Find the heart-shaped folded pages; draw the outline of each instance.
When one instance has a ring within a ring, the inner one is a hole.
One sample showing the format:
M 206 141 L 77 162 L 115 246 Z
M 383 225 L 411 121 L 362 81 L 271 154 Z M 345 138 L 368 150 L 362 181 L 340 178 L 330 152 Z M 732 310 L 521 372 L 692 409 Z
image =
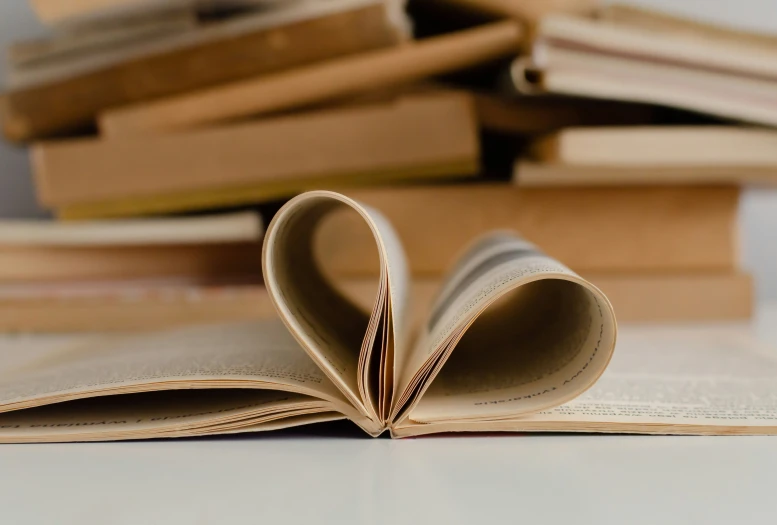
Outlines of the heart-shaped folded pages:
M 283 321 L 297 340 L 348 399 L 372 424 L 361 426 L 374 435 L 389 427 L 394 435 L 402 436 L 439 430 L 489 430 L 489 424 L 520 430 L 520 417 L 569 401 L 590 387 L 605 370 L 614 350 L 617 327 L 611 304 L 601 291 L 527 242 L 510 233 L 496 232 L 473 243 L 450 272 L 424 325 L 411 336 L 407 320 L 410 281 L 402 248 L 391 226 L 379 212 L 336 192 L 316 191 L 298 196 L 281 209 L 269 226 L 265 240 L 263 263 L 266 285 Z M 360 218 L 372 232 L 380 261 L 376 299 L 370 315 L 349 301 L 323 273 L 314 257 L 314 235 L 323 218 L 333 213 L 349 213 Z

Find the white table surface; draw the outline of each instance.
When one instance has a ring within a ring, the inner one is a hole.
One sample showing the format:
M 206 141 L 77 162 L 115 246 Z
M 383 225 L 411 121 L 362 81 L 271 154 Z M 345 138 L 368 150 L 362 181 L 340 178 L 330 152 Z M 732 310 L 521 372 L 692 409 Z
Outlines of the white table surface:
M 564 523 L 662 524 L 773 523 L 777 520 L 777 437 L 692 437 L 565 435 L 434 437 L 395 441 L 365 438 L 347 422 L 258 436 L 171 441 L 88 444 L 0 446 L 0 524 L 158 524 L 263 523 L 413 524 Z M 777 305 L 763 305 L 752 325 L 741 325 L 777 348 Z

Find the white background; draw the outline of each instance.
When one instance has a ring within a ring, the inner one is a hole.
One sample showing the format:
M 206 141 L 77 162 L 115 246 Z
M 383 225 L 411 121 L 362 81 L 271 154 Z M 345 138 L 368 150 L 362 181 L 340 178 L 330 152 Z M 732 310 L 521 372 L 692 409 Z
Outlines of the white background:
M 760 299 L 777 299 L 777 190 L 751 189 L 746 192 L 743 198 L 741 221 L 743 265 L 756 274 Z M 777 33 L 777 0 L 631 0 L 632 3 L 657 7 L 713 21 L 723 22 L 742 27 Z M 0 141 L 0 217 L 43 215 L 43 211 L 36 206 L 33 196 L 25 152 Z M 4 48 L 11 41 L 43 32 L 27 5 L 26 0 L 0 0 L 0 48 Z M 0 77 L 3 77 L 5 64 L 0 62 Z

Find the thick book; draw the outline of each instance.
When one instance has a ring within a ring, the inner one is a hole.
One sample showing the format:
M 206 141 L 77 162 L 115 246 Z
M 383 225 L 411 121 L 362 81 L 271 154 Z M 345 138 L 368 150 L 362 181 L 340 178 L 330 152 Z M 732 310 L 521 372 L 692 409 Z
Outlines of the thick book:
M 477 120 L 470 99 L 462 93 L 436 93 L 401 98 L 387 102 L 311 112 L 209 129 L 123 140 L 84 140 L 43 143 L 34 147 L 31 152 L 39 201 L 65 218 L 110 217 L 221 207 L 279 199 L 313 188 L 377 184 L 400 181 L 476 176 L 479 170 L 479 144 Z
M 743 184 L 747 183 L 766 184 L 777 182 L 777 133 L 767 129 L 714 126 L 621 126 L 617 127 L 591 127 L 567 128 L 534 141 L 525 158 L 517 160 L 514 172 L 514 180 L 523 186 L 666 184 Z
M 26 344 L 28 359 L 5 355 L 0 388 L 0 441 L 8 443 L 84 441 L 183 437 L 263 431 L 347 418 L 373 437 L 388 431 L 395 438 L 443 432 L 546 431 L 666 434 L 772 434 L 776 432 L 774 407 L 754 394 L 775 383 L 777 365 L 762 353 L 741 351 L 744 338 L 710 334 L 702 346 L 686 332 L 625 332 L 625 344 L 615 353 L 617 326 L 612 306 L 602 291 L 529 243 L 508 232 L 494 232 L 473 243 L 449 273 L 418 335 L 408 334 L 408 275 L 398 237 L 380 211 L 333 192 L 315 191 L 293 199 L 278 213 L 269 227 L 263 255 L 263 268 L 269 293 L 281 321 L 195 327 L 136 336 L 90 337 L 81 344 Z M 342 296 L 316 267 L 312 246 L 318 221 L 342 207 L 357 213 L 373 233 L 381 271 L 372 309 L 367 314 Z M 691 373 L 691 363 L 705 364 Z M 732 400 L 750 399 L 746 407 Z
M 747 166 L 739 167 L 722 165 L 698 167 L 690 165 L 684 166 L 599 166 L 539 162 L 519 158 L 514 164 L 512 178 L 514 183 L 523 187 L 571 187 L 652 186 L 661 185 L 668 186 L 749 185 L 771 187 L 777 183 L 777 170 L 772 167 Z
M 204 89 L 249 78 L 272 74 L 326 60 L 392 46 L 404 40 L 406 31 L 390 4 L 379 0 L 345 0 L 333 2 L 295 3 L 287 8 L 245 15 L 210 23 L 196 29 L 146 41 L 128 48 L 106 48 L 100 52 L 27 72 L 4 96 L 4 106 L 0 112 L 6 136 L 12 140 L 25 141 L 59 135 L 93 125 L 98 114 L 108 109 Z
M 475 28 L 413 42 L 390 49 L 372 51 L 295 69 L 271 75 L 265 75 L 211 88 L 105 112 L 99 119 L 100 129 L 105 136 L 114 138 L 177 130 L 342 100 L 375 90 L 395 87 L 491 62 L 517 54 L 525 34 L 516 22 L 502 21 Z
M 631 168 L 635 167 L 656 168 L 695 168 L 700 171 L 710 168 L 777 170 L 777 132 L 767 129 L 726 126 L 620 126 L 615 127 L 583 128 L 568 128 L 538 140 L 532 145 L 531 154 L 534 160 L 545 162 L 579 166 Z
M 756 35 L 748 36 L 739 32 L 677 19 L 662 15 L 655 17 L 609 16 L 606 7 L 600 18 L 551 15 L 542 19 L 536 28 L 531 56 L 519 58 L 514 64 L 511 74 L 514 87 L 522 91 L 541 92 L 653 103 L 682 108 L 727 118 L 769 125 L 777 124 L 777 38 Z
M 78 28 L 120 24 L 124 21 L 140 18 L 164 16 L 168 12 L 176 10 L 188 10 L 192 11 L 258 7 L 273 7 L 275 0 L 66 0 L 28 0 L 31 6 L 41 22 L 59 29 L 64 28 Z M 309 0 L 303 3 L 314 3 Z
M 261 275 L 258 268 L 263 230 L 260 218 L 255 213 L 238 213 L 219 216 L 160 219 L 141 219 L 117 221 L 87 222 L 70 224 L 35 221 L 1 221 L 0 226 L 0 284 L 35 283 L 166 277 L 206 279 L 233 276 Z
M 219 282 L 184 279 L 152 279 L 138 280 L 8 284 L 0 285 L 0 333 L 74 333 L 147 331 L 193 325 L 278 319 L 266 288 L 256 276 L 240 282 L 234 279 Z M 749 320 L 753 313 L 754 294 L 752 277 L 746 273 L 646 274 L 586 274 L 585 278 L 604 292 L 613 304 L 619 321 L 631 323 L 723 321 Z M 421 326 L 441 286 L 440 278 L 417 278 L 412 280 L 409 323 L 413 330 Z M 336 288 L 355 304 L 367 312 L 372 308 L 378 284 L 375 278 L 350 278 L 334 281 Z
M 738 267 L 739 255 L 737 224 L 739 189 L 735 187 L 681 186 L 584 188 L 525 188 L 500 184 L 465 184 L 344 190 L 349 196 L 381 210 L 394 226 L 403 242 L 413 275 L 441 275 L 474 237 L 493 229 L 513 229 L 579 273 L 642 272 L 686 273 L 695 271 L 720 272 L 734 271 Z M 317 236 L 316 248 L 324 270 L 336 276 L 356 276 L 374 274 L 378 258 L 373 248 L 371 235 L 354 214 L 341 212 L 328 217 Z
M 65 281 L 0 284 L 0 333 L 70 333 L 143 332 L 195 325 L 244 322 L 277 319 L 277 315 L 259 275 L 225 279 L 220 283 L 214 276 L 209 279 L 183 278 L 126 278 L 107 281 L 70 279 Z M 260 261 L 250 259 L 251 264 L 260 265 Z

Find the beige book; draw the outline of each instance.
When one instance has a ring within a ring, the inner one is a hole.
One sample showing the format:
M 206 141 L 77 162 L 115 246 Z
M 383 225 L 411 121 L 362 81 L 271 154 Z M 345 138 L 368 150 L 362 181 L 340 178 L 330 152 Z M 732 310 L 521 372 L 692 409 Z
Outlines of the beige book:
M 39 221 L 0 221 L 0 283 L 35 283 L 51 281 L 92 280 L 171 277 L 208 279 L 236 275 L 259 275 L 259 262 L 263 229 L 260 218 L 251 212 L 228 215 L 207 217 L 90 222 L 68 224 Z
M 636 127 L 622 126 L 616 127 L 584 128 L 569 128 L 538 140 L 532 145 L 531 154 L 534 160 L 565 165 L 610 168 L 659 168 L 730 169 L 777 170 L 777 132 L 763 129 L 726 126 L 646 126 Z
M 133 18 L 139 16 L 157 16 L 174 9 L 194 9 L 211 7 L 250 6 L 271 6 L 280 0 L 64 0 L 28 0 L 41 22 L 47 25 L 62 27 L 74 27 L 112 23 L 117 19 Z
M 412 274 L 420 276 L 440 276 L 472 239 L 492 229 L 508 229 L 520 232 L 525 238 L 543 247 L 544 251 L 580 273 L 643 272 L 687 273 L 696 271 L 727 272 L 738 268 L 737 220 L 739 189 L 734 187 L 683 186 L 582 188 L 525 188 L 496 184 L 479 184 L 343 190 L 350 196 L 380 210 L 392 222 L 404 245 Z M 379 258 L 372 247 L 372 236 L 353 213 L 340 212 L 329 217 L 318 232 L 316 248 L 323 268 L 333 276 L 362 276 L 374 273 Z
M 268 320 L 277 319 L 277 314 L 265 287 L 255 279 L 242 282 L 230 279 L 220 283 L 194 281 L 190 279 L 138 280 L 10 284 L 0 285 L 0 333 L 30 332 L 36 333 L 123 332 L 150 331 L 189 325 Z M 753 309 L 753 283 L 750 275 L 742 273 L 712 273 L 708 274 L 592 274 L 585 277 L 606 294 L 614 306 L 619 321 L 630 323 L 722 321 L 749 320 Z M 422 325 L 442 284 L 438 278 L 418 278 L 412 280 L 409 316 L 410 332 L 415 334 Z M 371 311 L 378 289 L 378 280 L 374 278 L 337 279 L 334 284 L 347 298 L 366 312 Z
M 97 115 L 106 109 L 194 91 L 227 83 L 295 68 L 321 61 L 395 45 L 406 39 L 408 32 L 406 18 L 395 0 L 341 0 L 321 2 L 315 1 L 284 3 L 282 8 L 243 15 L 203 24 L 194 29 L 117 47 L 103 46 L 97 51 L 18 70 L 12 69 L 9 74 L 10 88 L 5 97 L 2 114 L 4 134 L 11 140 L 24 141 L 62 135 L 94 126 Z
M 444 282 L 416 337 L 409 334 L 409 277 L 397 234 L 380 211 L 336 193 L 316 190 L 293 199 L 276 216 L 268 229 L 262 263 L 268 291 L 281 320 L 186 328 L 136 336 L 87 336 L 35 344 L 22 339 L 26 351 L 0 353 L 0 441 L 14 443 L 164 438 L 273 430 L 312 422 L 348 418 L 373 437 L 389 430 L 394 438 L 450 431 L 545 431 L 704 434 L 776 434 L 777 409 L 768 393 L 777 386 L 777 363 L 736 332 L 704 331 L 702 338 L 688 330 L 626 331 L 613 360 L 617 327 L 612 304 L 599 289 L 525 241 L 507 232 L 493 232 L 470 245 Z M 316 223 L 342 207 L 357 213 L 372 233 L 381 266 L 374 300 L 368 314 L 345 298 L 317 268 L 312 254 Z
M 101 132 L 108 137 L 120 137 L 187 128 L 312 105 L 359 95 L 374 89 L 383 89 L 429 78 L 517 54 L 524 32 L 518 24 L 510 21 L 502 21 L 477 28 L 415 42 L 389 50 L 374 51 L 276 74 L 231 83 L 226 85 L 151 102 L 105 112 L 99 120 Z
M 542 20 L 537 29 L 531 55 L 517 60 L 512 69 L 512 80 L 516 88 L 523 91 L 552 93 L 652 103 L 682 108 L 728 118 L 769 125 L 777 124 L 777 67 L 775 63 L 777 45 L 758 38 L 742 38 L 741 34 L 721 36 L 720 29 L 697 24 L 693 33 L 670 24 L 661 24 L 660 29 L 639 24 L 630 25 L 628 20 L 617 21 L 597 20 L 592 18 L 552 15 Z
M 706 166 L 702 167 L 688 166 L 683 167 L 663 166 L 592 166 L 534 162 L 530 160 L 517 160 L 513 170 L 513 182 L 523 187 L 555 187 L 618 186 L 693 185 L 701 186 L 710 185 L 744 185 L 773 186 L 777 181 L 777 169 L 769 167 Z
M 113 217 L 239 205 L 288 197 L 306 189 L 347 185 L 370 185 L 407 180 L 475 176 L 479 169 L 479 146 L 477 121 L 470 99 L 464 94 L 436 93 L 426 95 L 410 96 L 387 102 L 305 113 L 259 121 L 157 137 L 140 137 L 122 140 L 85 140 L 43 143 L 34 147 L 31 154 L 40 202 L 66 218 Z
M 82 333 L 105 332 L 141 332 L 204 324 L 244 322 L 277 319 L 277 315 L 265 288 L 260 284 L 258 275 L 253 279 L 247 279 L 242 283 L 232 278 L 222 283 L 185 278 L 169 279 L 126 279 L 118 281 L 73 281 L 0 285 L 0 333 Z

